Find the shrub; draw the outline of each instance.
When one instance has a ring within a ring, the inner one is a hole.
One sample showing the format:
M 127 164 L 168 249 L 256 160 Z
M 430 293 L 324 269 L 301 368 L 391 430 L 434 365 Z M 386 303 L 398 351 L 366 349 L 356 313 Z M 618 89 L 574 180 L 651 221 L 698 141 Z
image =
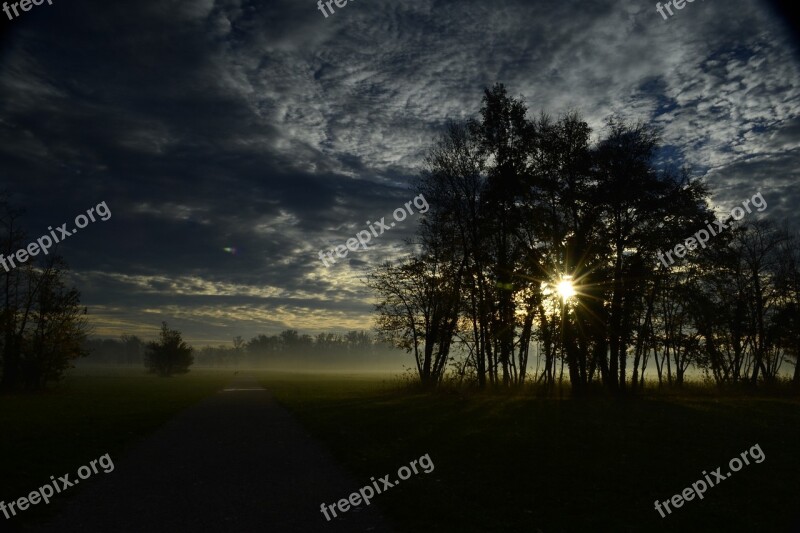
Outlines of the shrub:
M 159 341 L 152 341 L 148 343 L 145 355 L 145 364 L 149 371 L 163 377 L 167 377 L 176 374 L 182 374 L 187 373 L 194 360 L 192 353 L 194 349 L 182 340 L 180 331 L 169 329 L 166 321 L 162 323 Z

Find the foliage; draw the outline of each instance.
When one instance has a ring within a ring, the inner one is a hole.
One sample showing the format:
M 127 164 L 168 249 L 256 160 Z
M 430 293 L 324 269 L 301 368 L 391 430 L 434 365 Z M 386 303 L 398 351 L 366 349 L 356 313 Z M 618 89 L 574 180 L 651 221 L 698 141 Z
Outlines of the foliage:
M 545 363 L 532 379 L 552 387 L 566 376 L 575 395 L 587 393 L 598 380 L 610 393 L 621 394 L 642 387 L 648 363 L 654 360 L 659 380 L 681 384 L 691 367 L 706 371 L 718 384 L 743 380 L 753 385 L 776 380 L 785 361 L 798 353 L 800 266 L 796 239 L 790 239 L 788 230 L 752 215 L 740 221 L 725 216 L 720 222 L 731 227 L 701 246 L 691 246 L 668 267 L 659 255 L 714 221 L 709 188 L 686 169 L 672 169 L 664 164 L 659 130 L 653 125 L 610 117 L 596 142 L 590 142 L 591 128 L 576 112 L 554 119 L 544 114 L 530 120 L 523 99 L 509 96 L 503 84 L 485 90 L 478 118 L 451 124 L 429 149 L 416 189 L 432 206 L 420 221 L 417 254 L 401 264 L 376 266 L 369 280 L 378 300 L 376 326 L 382 337 L 414 354 L 421 383 L 441 382 L 438 362 L 452 360 L 450 349 L 459 346 L 466 359 L 453 365 L 463 376 L 467 368 L 479 387 L 523 385 L 529 377 L 529 351 Z M 565 278 L 575 287 L 575 297 L 562 298 L 555 289 Z M 795 379 L 800 387 L 800 374 L 795 366 Z
M 29 257 L 28 261 L 11 268 L 0 268 L 0 367 L 0 389 L 7 392 L 22 388 L 30 390 L 42 389 L 50 382 L 58 381 L 75 360 L 87 354 L 82 345 L 90 329 L 86 317 L 87 309 L 80 305 L 80 294 L 74 287 L 67 287 L 68 267 L 61 257 L 51 254 L 37 258 Z M 22 212 L 11 205 L 7 195 L 0 194 L 0 251 L 6 260 L 28 242 L 21 225 Z
M 181 333 L 177 330 L 169 329 L 166 322 L 162 322 L 159 340 L 148 342 L 145 354 L 145 365 L 149 371 L 163 377 L 168 377 L 174 374 L 183 374 L 188 372 L 194 361 L 193 350 L 186 342 L 182 340 Z

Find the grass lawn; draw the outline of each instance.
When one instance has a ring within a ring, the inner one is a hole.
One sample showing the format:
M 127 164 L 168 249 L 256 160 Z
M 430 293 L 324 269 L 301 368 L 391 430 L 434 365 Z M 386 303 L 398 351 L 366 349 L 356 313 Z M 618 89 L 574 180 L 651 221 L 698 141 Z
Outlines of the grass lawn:
M 800 401 L 789 399 L 691 396 L 677 397 L 660 396 L 623 402 L 606 399 L 544 400 L 525 395 L 422 393 L 400 388 L 396 379 L 371 375 L 307 375 L 261 371 L 260 381 L 361 480 L 353 491 L 388 473 L 394 482 L 398 468 L 427 453 L 436 467 L 432 473 L 415 475 L 373 500 L 403 532 L 468 532 L 515 531 L 534 532 L 746 531 L 784 532 L 798 525 L 800 457 Z M 107 452 L 116 460 L 132 442 L 152 432 L 178 412 L 228 384 L 233 374 L 194 370 L 189 375 L 163 379 L 139 371 L 105 370 L 77 370 L 56 389 L 37 395 L 0 396 L 0 454 L 0 499 L 7 502 L 25 495 L 54 477 L 70 473 Z M 654 499 L 665 501 L 718 467 L 728 473 L 728 461 L 757 443 L 765 453 L 765 462 L 745 466 L 731 477 L 662 519 L 653 506 Z M 81 488 L 75 487 L 46 506 L 36 504 L 3 527 L 35 524 L 64 505 Z M 331 494 L 329 504 L 349 495 Z M 315 513 L 322 502 L 308 502 Z
M 668 531 L 785 532 L 799 526 L 800 446 L 800 404 L 796 400 L 755 398 L 659 397 L 622 402 L 608 399 L 545 400 L 524 396 L 471 395 L 409 392 L 375 378 L 262 374 L 262 383 L 350 468 L 364 484 L 387 474 L 395 481 L 397 469 L 428 452 L 436 468 L 432 473 L 415 475 L 373 500 L 402 531 L 517 532 L 635 532 Z M 708 473 L 720 466 L 723 475 L 729 471 L 728 461 L 758 443 L 767 459 L 758 464 L 753 461 L 726 480 L 662 518 L 654 508 L 654 500 L 665 501 Z M 348 496 L 331 493 L 329 504 Z
M 0 501 L 8 502 L 27 495 L 50 480 L 50 476 L 58 477 L 66 473 L 74 480 L 78 468 L 106 453 L 114 460 L 133 441 L 152 432 L 178 412 L 220 389 L 231 380 L 233 372 L 219 373 L 192 370 L 188 375 L 164 378 L 146 374 L 143 369 L 123 370 L 110 368 L 75 370 L 57 387 L 42 394 L 22 394 L 0 397 L 0 426 L 3 430 L 0 443 Z M 72 487 L 64 494 L 53 498 L 49 505 L 35 505 L 14 517 L 13 524 L 17 528 L 35 523 L 57 511 L 81 487 Z M 0 513 L 0 530 L 7 526 L 5 517 Z M 106 475 L 101 470 L 96 476 Z

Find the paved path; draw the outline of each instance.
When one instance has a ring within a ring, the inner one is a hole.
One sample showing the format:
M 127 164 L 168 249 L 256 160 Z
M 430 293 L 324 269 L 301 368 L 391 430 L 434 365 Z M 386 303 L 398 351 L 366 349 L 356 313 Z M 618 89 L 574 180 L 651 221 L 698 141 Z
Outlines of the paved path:
M 135 445 L 122 457 L 112 457 L 116 468 L 112 473 L 92 476 L 91 483 L 68 503 L 64 512 L 41 531 L 48 532 L 147 532 L 388 532 L 392 530 L 373 505 L 352 510 L 327 523 L 319 509 L 322 502 L 333 503 L 359 489 L 366 481 L 353 478 L 337 465 L 326 449 L 312 439 L 298 423 L 251 377 L 239 377 L 226 389 L 181 413 L 150 437 Z

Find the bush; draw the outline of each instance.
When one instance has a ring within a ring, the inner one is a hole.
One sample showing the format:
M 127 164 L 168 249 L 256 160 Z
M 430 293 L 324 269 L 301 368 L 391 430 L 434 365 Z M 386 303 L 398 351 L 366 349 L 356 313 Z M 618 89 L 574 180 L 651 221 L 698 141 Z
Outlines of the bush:
M 194 360 L 192 353 L 193 349 L 183 340 L 179 331 L 169 329 L 166 322 L 162 322 L 159 341 L 152 341 L 147 344 L 147 350 L 145 354 L 145 364 L 149 372 L 158 374 L 159 376 L 166 377 L 176 374 L 182 374 L 187 373 Z

